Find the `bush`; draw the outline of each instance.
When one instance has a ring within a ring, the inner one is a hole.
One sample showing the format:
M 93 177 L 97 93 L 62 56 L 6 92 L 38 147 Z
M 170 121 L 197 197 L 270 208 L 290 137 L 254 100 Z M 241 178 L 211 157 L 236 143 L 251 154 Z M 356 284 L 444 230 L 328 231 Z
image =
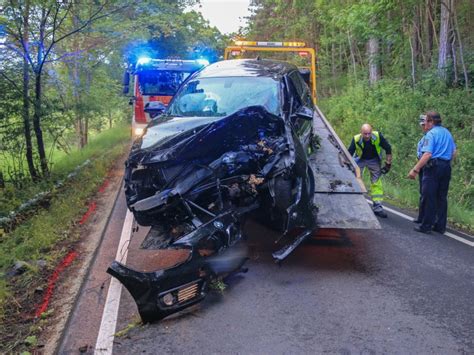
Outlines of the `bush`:
M 474 210 L 474 186 L 473 182 L 474 164 L 473 121 L 471 114 L 474 110 L 474 104 L 471 93 L 465 90 L 449 88 L 431 78 L 428 78 L 418 84 L 416 88 L 411 88 L 402 81 L 384 80 L 372 87 L 362 84 L 356 84 L 349 87 L 339 95 L 328 98 L 322 99 L 320 103 L 321 108 L 342 139 L 348 146 L 354 134 L 358 133 L 362 124 L 368 122 L 377 130 L 381 131 L 392 145 L 394 158 L 391 172 L 386 177 L 388 184 L 393 187 L 394 195 L 407 195 L 403 191 L 414 192 L 417 200 L 417 183 L 407 179 L 406 175 L 416 162 L 416 144 L 423 134 L 418 124 L 418 118 L 421 113 L 431 110 L 438 111 L 443 119 L 443 123 L 452 133 L 458 147 L 458 157 L 454 164 L 450 190 L 450 201 L 456 201 L 457 206 L 469 210 Z M 474 225 L 473 217 L 468 221 L 462 222 Z

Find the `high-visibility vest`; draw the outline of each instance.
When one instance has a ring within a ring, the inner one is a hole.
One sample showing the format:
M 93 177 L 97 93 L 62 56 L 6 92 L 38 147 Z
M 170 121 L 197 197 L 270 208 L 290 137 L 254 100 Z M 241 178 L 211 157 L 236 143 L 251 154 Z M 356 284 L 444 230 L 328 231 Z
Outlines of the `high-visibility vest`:
M 362 134 L 358 134 L 354 136 L 354 140 L 356 149 L 356 154 L 359 158 L 361 157 L 363 152 L 364 144 L 365 143 L 363 139 Z M 380 135 L 378 131 L 372 131 L 371 140 L 372 144 L 375 146 L 377 153 L 378 154 L 380 158 L 382 158 L 381 153 L 380 139 Z

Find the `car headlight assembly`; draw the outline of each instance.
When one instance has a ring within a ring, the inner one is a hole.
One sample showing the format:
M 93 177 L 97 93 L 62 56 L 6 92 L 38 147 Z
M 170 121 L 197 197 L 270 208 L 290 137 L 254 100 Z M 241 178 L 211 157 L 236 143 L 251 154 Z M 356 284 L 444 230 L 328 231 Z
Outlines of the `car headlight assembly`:
M 142 136 L 144 132 L 144 128 L 143 128 L 138 127 L 134 129 L 134 135 L 138 137 Z
M 168 293 L 167 293 L 163 296 L 162 297 L 162 302 L 167 306 L 171 306 L 175 303 L 175 299 L 174 295 L 170 292 Z

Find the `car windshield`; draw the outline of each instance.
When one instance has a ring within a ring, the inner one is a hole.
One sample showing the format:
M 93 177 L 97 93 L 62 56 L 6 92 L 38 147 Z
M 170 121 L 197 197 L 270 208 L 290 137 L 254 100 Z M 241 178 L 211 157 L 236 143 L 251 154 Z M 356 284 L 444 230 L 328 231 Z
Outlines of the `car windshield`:
M 280 102 L 278 81 L 272 78 L 266 77 L 227 77 L 223 78 L 202 78 L 190 81 L 181 89 L 170 106 L 168 113 L 171 115 L 192 117 L 193 116 L 205 117 L 216 116 L 226 116 L 246 107 L 259 105 L 264 106 L 267 111 L 276 115 L 279 115 Z
M 192 73 L 189 72 L 164 70 L 146 70 L 138 73 L 138 79 L 140 91 L 142 95 L 152 95 L 173 96 L 176 92 L 183 81 Z

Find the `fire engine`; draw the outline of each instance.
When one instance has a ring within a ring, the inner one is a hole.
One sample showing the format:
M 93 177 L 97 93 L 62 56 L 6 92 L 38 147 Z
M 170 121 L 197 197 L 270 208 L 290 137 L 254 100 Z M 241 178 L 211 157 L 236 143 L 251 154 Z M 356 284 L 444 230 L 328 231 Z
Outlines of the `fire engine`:
M 137 60 L 136 65 L 131 65 L 124 75 L 123 86 L 123 93 L 128 95 L 129 91 L 130 76 L 133 76 L 133 95 L 130 100 L 130 105 L 133 105 L 132 124 L 132 136 L 135 138 L 141 136 L 149 121 L 165 111 L 166 107 L 169 103 L 179 87 L 191 74 L 209 64 L 207 60 L 203 59 L 191 60 L 169 59 L 154 59 L 146 57 L 142 57 Z

